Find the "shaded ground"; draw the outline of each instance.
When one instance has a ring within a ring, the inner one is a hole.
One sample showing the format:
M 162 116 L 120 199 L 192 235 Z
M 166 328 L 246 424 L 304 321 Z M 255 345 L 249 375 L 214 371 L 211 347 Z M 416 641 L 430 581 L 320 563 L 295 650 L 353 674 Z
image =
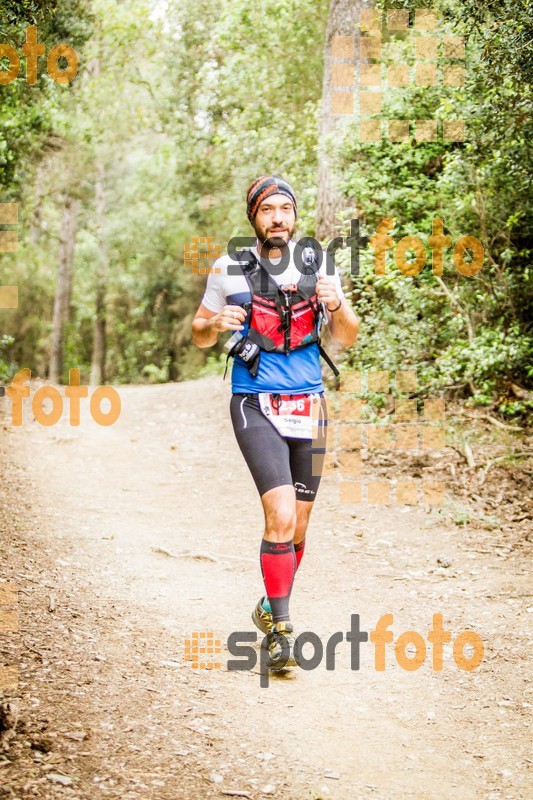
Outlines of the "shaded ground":
M 351 671 L 349 643 L 338 644 L 336 669 L 294 670 L 259 687 L 259 672 L 227 671 L 226 639 L 232 631 L 252 631 L 249 614 L 262 589 L 257 556 L 262 526 L 260 503 L 233 436 L 229 420 L 229 387 L 214 377 L 190 383 L 120 388 L 123 414 L 113 427 L 98 428 L 82 405 L 82 425 L 76 429 L 62 421 L 50 429 L 33 422 L 29 408 L 21 430 L 8 424 L 6 399 L 0 451 L 1 503 L 0 580 L 18 585 L 20 631 L 2 634 L 1 663 L 19 668 L 18 688 L 8 691 L 18 722 L 4 736 L 4 755 L 0 757 L 0 798 L 111 798 L 169 800 L 234 796 L 289 798 L 297 800 L 377 798 L 381 800 L 515 800 L 530 796 L 527 720 L 531 701 L 526 659 L 531 606 L 525 549 L 532 522 L 524 488 L 531 462 L 521 457 L 510 470 L 497 460 L 483 477 L 487 464 L 504 453 L 515 435 L 469 419 L 457 442 L 437 459 L 394 458 L 384 450 L 362 456 L 377 475 L 398 477 L 398 462 L 405 474 L 449 474 L 450 498 L 444 508 L 340 504 L 337 476 L 325 478 L 313 514 L 305 558 L 297 578 L 291 606 L 297 631 L 313 630 L 325 640 L 335 631 L 349 631 L 351 614 L 360 614 L 362 629 L 371 631 L 382 614 L 393 613 L 394 638 L 411 629 L 426 637 L 434 613 L 440 612 L 454 639 L 464 629 L 474 629 L 486 644 L 484 662 L 473 673 L 459 670 L 447 645 L 443 672 L 432 671 L 430 645 L 424 665 L 411 673 L 397 666 L 392 643 L 386 647 L 386 671 L 374 671 L 374 645 L 361 645 L 361 670 Z M 222 642 L 222 669 L 194 670 L 185 659 L 184 643 L 194 631 L 213 631 Z M 468 468 L 461 444 L 466 434 L 477 464 Z M 531 444 L 521 438 L 514 448 L 523 453 Z

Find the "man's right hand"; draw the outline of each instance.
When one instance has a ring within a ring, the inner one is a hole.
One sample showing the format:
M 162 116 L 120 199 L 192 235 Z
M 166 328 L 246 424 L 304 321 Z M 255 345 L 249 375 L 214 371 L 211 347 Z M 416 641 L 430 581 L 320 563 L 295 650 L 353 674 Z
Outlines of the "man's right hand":
M 243 329 L 243 323 L 246 317 L 246 312 L 241 306 L 235 305 L 225 305 L 220 313 L 215 313 L 201 304 L 192 323 L 192 339 L 197 346 L 203 348 L 215 345 L 221 332 L 226 331 L 237 331 Z
M 235 305 L 226 305 L 220 313 L 213 318 L 214 327 L 217 332 L 220 332 L 228 330 L 242 330 L 244 321 L 246 318 L 246 312 L 241 306 Z

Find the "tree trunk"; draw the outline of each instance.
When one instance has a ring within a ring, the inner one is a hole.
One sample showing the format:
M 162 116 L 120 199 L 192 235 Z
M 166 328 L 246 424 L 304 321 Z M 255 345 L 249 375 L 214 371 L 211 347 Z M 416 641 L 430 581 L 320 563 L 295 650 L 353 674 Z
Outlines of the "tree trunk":
M 355 91 L 357 90 L 358 74 L 357 64 L 359 57 L 359 27 L 360 9 L 372 7 L 373 3 L 362 0 L 331 0 L 326 35 L 322 101 L 322 111 L 319 134 L 318 191 L 316 218 L 316 238 L 320 240 L 329 239 L 335 235 L 335 226 L 338 225 L 337 214 L 350 203 L 343 197 L 337 185 L 337 180 L 329 151 L 331 147 L 330 136 L 338 126 L 339 116 L 332 114 L 332 95 L 333 91 L 332 76 L 332 44 L 335 36 L 354 36 L 354 69 Z
M 30 224 L 29 237 L 30 243 L 35 247 L 38 243 L 41 235 L 42 227 L 42 205 L 44 197 L 44 186 L 45 166 L 42 164 L 38 167 L 35 182 L 34 207 L 30 219 Z
M 98 232 L 98 243 L 99 261 L 96 276 L 96 302 L 93 338 L 93 349 L 90 381 L 90 385 L 101 385 L 105 379 L 106 329 L 105 297 L 108 272 L 108 256 L 107 239 L 105 229 L 106 204 L 105 199 L 105 168 L 102 160 L 98 158 L 96 164 L 96 184 L 95 189 Z
M 49 372 L 49 379 L 56 383 L 60 382 L 63 370 L 63 345 L 64 325 L 68 323 L 71 299 L 72 268 L 75 246 L 75 241 L 80 204 L 79 200 L 66 196 L 60 238 L 58 260 L 58 266 L 54 304 L 51 348 Z

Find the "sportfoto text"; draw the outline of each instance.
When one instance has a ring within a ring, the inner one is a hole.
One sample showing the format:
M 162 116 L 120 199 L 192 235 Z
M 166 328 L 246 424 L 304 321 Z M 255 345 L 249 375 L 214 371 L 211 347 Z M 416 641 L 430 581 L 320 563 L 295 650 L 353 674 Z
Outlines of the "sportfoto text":
M 37 390 L 32 399 L 32 409 L 35 420 L 40 424 L 47 427 L 55 425 L 63 416 L 64 403 L 60 393 L 56 386 L 46 385 Z M 104 385 L 95 389 L 90 398 L 90 413 L 94 421 L 101 426 L 109 426 L 115 423 L 121 414 L 121 401 L 118 392 L 112 387 Z M 31 379 L 31 370 L 24 368 L 15 374 L 10 385 L 6 389 L 6 394 L 12 404 L 11 414 L 13 426 L 20 427 L 23 423 L 23 400 L 30 397 L 32 389 L 25 383 Z M 72 367 L 69 371 L 69 385 L 64 388 L 65 397 L 69 399 L 69 416 L 70 426 L 80 426 L 80 399 L 89 397 L 89 388 L 80 384 L 80 370 Z M 101 405 L 103 401 L 108 401 L 109 407 L 107 411 L 102 411 Z M 44 404 L 47 400 L 52 409 L 45 411 Z
M 47 71 L 50 78 L 59 85 L 68 85 L 75 79 L 78 69 L 78 58 L 75 50 L 67 44 L 60 44 L 53 47 L 49 52 L 47 58 Z M 26 60 L 26 82 L 30 85 L 36 85 L 38 78 L 38 58 L 45 55 L 45 45 L 38 42 L 38 34 L 36 26 L 29 26 L 26 31 L 26 40 L 21 49 L 22 53 Z M 0 86 L 5 86 L 10 84 L 18 78 L 20 71 L 20 56 L 12 45 L 0 43 L 0 59 L 7 59 L 10 65 L 6 70 L 0 64 Z M 66 63 L 66 68 L 59 68 L 59 62 L 62 58 Z
M 351 629 L 345 635 L 351 651 L 351 670 L 360 671 L 360 644 L 369 640 L 374 644 L 374 667 L 376 671 L 386 671 L 386 644 L 393 644 L 394 636 L 390 628 L 394 620 L 393 613 L 387 613 L 379 619 L 374 629 L 369 633 L 360 629 L 360 615 L 351 614 Z M 410 672 L 418 670 L 426 660 L 426 642 L 420 633 L 411 630 L 400 634 L 394 643 L 394 654 L 397 664 L 403 669 Z M 484 646 L 481 637 L 473 630 L 464 630 L 453 640 L 453 658 L 458 668 L 470 672 L 480 666 L 484 656 Z M 249 671 L 255 669 L 257 662 L 257 650 L 248 644 L 257 642 L 257 632 L 233 632 L 228 636 L 227 645 L 229 652 L 240 660 L 228 660 L 227 669 L 233 671 Z M 300 667 L 306 671 L 315 670 L 322 662 L 325 650 L 322 641 L 316 633 L 306 631 L 296 637 L 294 649 L 294 657 Z M 432 628 L 428 631 L 427 640 L 432 646 L 432 670 L 443 671 L 443 645 L 452 642 L 452 634 L 443 628 L 443 614 L 434 613 Z M 268 652 L 268 635 L 261 642 L 259 658 L 260 664 L 260 686 L 265 689 L 269 684 L 269 671 L 274 665 Z M 331 671 L 335 670 L 336 646 L 344 640 L 343 632 L 336 632 L 327 640 L 325 648 L 326 670 Z M 276 670 L 284 666 L 289 656 L 288 644 L 284 642 L 282 649 L 282 659 L 275 663 Z M 304 645 L 310 645 L 313 652 L 308 658 L 303 653 Z M 464 649 L 468 645 L 471 649 L 471 656 L 465 656 Z
M 416 276 L 423 270 L 427 260 L 426 246 L 419 236 L 405 236 L 396 243 L 390 232 L 394 227 L 394 218 L 385 218 L 378 224 L 375 235 L 368 237 L 361 237 L 359 219 L 351 219 L 351 235 L 345 238 L 339 236 L 330 241 L 327 247 L 326 275 L 334 275 L 336 251 L 348 246 L 351 252 L 350 261 L 350 272 L 353 277 L 359 276 L 360 266 L 359 254 L 361 245 L 370 245 L 374 252 L 375 275 L 384 275 L 386 270 L 386 261 L 387 251 L 393 251 L 396 266 L 406 276 Z M 466 277 L 472 277 L 482 269 L 484 261 L 484 247 L 475 236 L 461 236 L 455 244 L 452 253 L 452 261 L 457 272 Z M 427 243 L 432 252 L 431 266 L 433 275 L 438 276 L 443 274 L 444 254 L 452 245 L 452 238 L 444 233 L 443 219 L 434 218 L 432 224 L 432 233 L 428 238 Z M 320 266 L 323 259 L 323 248 L 314 237 L 305 236 L 299 240 L 293 254 L 295 264 L 299 271 L 303 272 L 307 265 L 306 251 L 311 247 Z M 236 252 L 255 246 L 256 237 L 233 237 L 227 244 L 227 254 L 233 261 L 238 261 Z M 290 252 L 284 247 L 281 251 L 281 260 L 275 264 L 271 263 L 267 255 L 261 255 L 261 262 L 273 276 L 280 274 L 290 264 Z M 228 265 L 228 275 L 241 275 L 240 266 Z M 464 259 L 467 251 L 470 255 L 468 260 Z M 414 258 L 407 258 L 407 254 L 414 254 Z

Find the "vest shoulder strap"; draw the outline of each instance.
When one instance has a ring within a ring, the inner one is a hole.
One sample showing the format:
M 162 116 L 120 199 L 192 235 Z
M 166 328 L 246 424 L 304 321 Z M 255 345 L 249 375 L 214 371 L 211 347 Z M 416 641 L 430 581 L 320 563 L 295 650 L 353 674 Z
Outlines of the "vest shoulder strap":
M 256 267 L 259 263 L 254 253 L 250 250 L 245 249 L 245 250 L 235 252 L 235 256 L 239 262 L 239 266 L 244 270 L 249 270 Z

